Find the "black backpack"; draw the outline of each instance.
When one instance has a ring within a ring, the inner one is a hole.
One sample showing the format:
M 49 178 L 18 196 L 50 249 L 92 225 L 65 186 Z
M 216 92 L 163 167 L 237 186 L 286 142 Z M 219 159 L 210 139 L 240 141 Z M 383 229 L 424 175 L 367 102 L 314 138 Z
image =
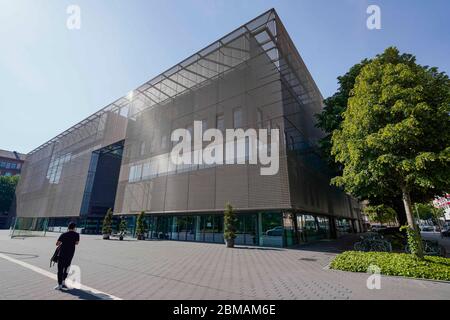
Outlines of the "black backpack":
M 53 255 L 50 260 L 50 266 L 51 268 L 54 264 L 58 263 L 59 255 L 61 247 L 62 246 L 58 246 L 55 251 Z

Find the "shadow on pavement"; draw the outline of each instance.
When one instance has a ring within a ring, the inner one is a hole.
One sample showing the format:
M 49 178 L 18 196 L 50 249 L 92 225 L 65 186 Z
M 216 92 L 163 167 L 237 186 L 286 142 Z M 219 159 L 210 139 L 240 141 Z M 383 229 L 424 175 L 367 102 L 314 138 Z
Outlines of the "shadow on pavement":
M 0 251 L 0 253 L 8 255 L 19 256 L 23 257 L 21 260 L 37 258 L 40 256 L 35 254 L 20 253 L 8 252 Z
M 322 240 L 315 242 L 311 243 L 301 244 L 290 249 L 305 251 L 317 252 L 326 253 L 337 254 L 341 253 L 345 251 L 353 250 L 353 246 L 355 242 L 359 241 L 360 237 L 360 234 L 348 234 L 338 239 L 328 240 Z
M 101 294 L 95 293 L 97 294 L 92 293 L 92 292 L 79 289 L 69 289 L 71 290 L 62 291 L 60 292 L 71 295 L 78 298 L 82 300 L 112 300 L 109 296 Z
M 235 246 L 234 249 L 241 249 L 252 250 L 269 251 L 283 251 L 285 250 L 280 248 L 264 247 L 255 247 L 239 246 Z

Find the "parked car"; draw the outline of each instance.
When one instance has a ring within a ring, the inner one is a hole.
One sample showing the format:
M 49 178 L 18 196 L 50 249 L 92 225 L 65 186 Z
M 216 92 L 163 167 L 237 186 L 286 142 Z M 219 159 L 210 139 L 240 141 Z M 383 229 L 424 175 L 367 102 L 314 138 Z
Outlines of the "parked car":
M 283 235 L 284 227 L 282 226 L 278 226 L 266 231 L 266 235 L 269 236 L 281 236 Z
M 424 232 L 432 232 L 434 231 L 434 227 L 429 225 L 421 225 L 420 228 L 421 231 Z
M 371 230 L 373 232 L 379 232 L 379 231 L 387 229 L 387 227 L 382 225 L 372 225 Z
M 399 229 L 401 229 L 398 227 L 387 227 L 380 229 L 378 232 L 383 235 L 394 235 L 400 233 L 401 233 Z
M 448 228 L 441 231 L 441 236 L 444 237 L 450 237 L 450 228 Z

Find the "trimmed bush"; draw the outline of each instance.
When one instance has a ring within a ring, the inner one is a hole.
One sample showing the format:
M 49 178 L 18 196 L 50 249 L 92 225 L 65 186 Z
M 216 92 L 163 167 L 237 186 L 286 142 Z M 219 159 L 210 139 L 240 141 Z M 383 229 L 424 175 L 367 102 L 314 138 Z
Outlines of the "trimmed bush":
M 361 240 L 361 241 L 354 244 L 354 250 L 358 251 L 369 252 L 392 252 L 392 247 L 390 243 L 388 241 L 380 239 L 381 240 L 366 238 Z
M 369 266 L 374 265 L 378 266 L 381 270 L 381 274 L 385 275 L 427 279 L 450 281 L 450 258 L 446 258 L 433 256 L 427 256 L 422 259 L 417 259 L 413 254 L 405 254 L 381 252 L 369 252 L 347 251 L 335 257 L 330 266 L 332 269 L 355 272 L 367 272 Z
M 145 213 L 143 210 L 138 216 L 136 222 L 136 235 L 138 240 L 145 240 L 145 234 L 147 230 L 147 228 L 145 220 Z
M 102 228 L 103 239 L 108 240 L 112 232 L 113 213 L 112 209 L 110 207 L 107 212 L 105 216 L 103 221 Z
M 232 206 L 230 203 L 227 203 L 226 206 L 224 213 L 224 239 L 226 240 L 227 246 L 231 248 L 234 247 L 234 241 L 236 237 L 236 226 L 238 222 L 236 215 Z

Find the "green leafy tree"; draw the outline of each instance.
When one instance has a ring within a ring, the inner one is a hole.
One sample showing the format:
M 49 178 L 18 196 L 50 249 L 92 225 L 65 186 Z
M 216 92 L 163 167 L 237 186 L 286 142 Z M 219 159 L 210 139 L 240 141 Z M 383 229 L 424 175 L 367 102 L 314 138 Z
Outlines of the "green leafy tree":
M 333 179 L 334 184 L 345 187 L 346 191 L 358 197 L 377 197 L 384 195 L 401 195 L 409 227 L 413 230 L 417 230 L 413 215 L 411 201 L 411 192 L 417 192 L 439 194 L 450 188 L 450 81 L 446 73 L 440 73 L 437 69 L 418 65 L 413 55 L 400 55 L 396 48 L 392 47 L 363 67 L 356 80 L 347 109 L 343 114 L 343 121 L 340 129 L 335 130 L 332 136 L 332 153 L 343 168 L 343 174 Z M 418 257 L 422 256 L 422 249 L 418 248 Z
M 436 224 L 440 224 L 440 219 L 444 217 L 444 210 L 440 208 L 436 208 L 430 203 L 415 203 L 414 206 L 415 213 L 417 214 L 420 219 L 425 220 L 430 220 L 434 222 Z
M 236 237 L 237 223 L 238 221 L 236 215 L 232 206 L 230 203 L 227 203 L 225 208 L 224 215 L 224 237 L 227 241 L 231 240 L 232 243 Z
M 357 78 L 363 68 L 373 60 L 365 59 L 359 63 L 352 66 L 348 72 L 342 76 L 338 77 L 338 82 L 339 86 L 336 92 L 330 97 L 324 100 L 324 107 L 320 114 L 316 114 L 317 122 L 316 126 L 325 132 L 325 136 L 318 141 L 323 159 L 325 159 L 335 176 L 342 175 L 343 165 L 337 162 L 331 152 L 332 146 L 332 135 L 334 131 L 340 129 L 343 121 L 343 114 L 347 109 L 348 101 L 351 96 Z M 389 194 L 365 195 L 354 195 L 361 200 L 369 200 L 370 205 L 376 207 L 380 205 L 391 207 L 397 214 L 397 220 L 404 225 L 406 218 L 402 201 L 400 197 Z
M 384 205 L 379 205 L 375 206 L 367 206 L 364 210 L 365 212 L 368 216 L 370 221 L 373 222 L 377 222 L 381 224 L 385 224 L 389 223 L 396 222 L 396 218 L 397 214 L 395 210 L 392 208 L 388 206 Z
M 113 212 L 111 208 L 109 208 L 104 218 L 102 228 L 102 234 L 104 235 L 104 239 L 109 239 L 109 236 L 112 232 L 113 213 Z
M 371 63 L 373 59 L 364 59 L 359 63 L 354 65 L 345 75 L 338 77 L 339 88 L 334 95 L 324 100 L 324 107 L 321 113 L 316 115 L 317 121 L 316 126 L 323 130 L 327 134 L 319 142 L 322 155 L 336 175 L 342 175 L 343 168 L 341 163 L 336 162 L 335 156 L 331 154 L 332 144 L 332 135 L 335 130 L 341 129 L 344 113 L 347 109 L 348 101 L 353 94 L 353 89 L 357 78 L 362 70 L 367 64 Z M 392 192 L 380 193 L 374 194 L 352 194 L 361 200 L 369 200 L 370 205 L 376 206 L 379 205 L 386 205 L 393 208 L 397 213 L 398 221 L 402 224 L 406 223 L 406 214 L 404 208 L 403 202 L 400 195 L 392 194 Z M 411 197 L 414 201 L 425 202 L 433 198 L 435 195 L 432 191 L 424 192 L 424 190 L 412 190 Z M 399 55 L 399 60 L 406 62 L 410 61 L 412 56 L 407 54 Z M 376 58 L 387 61 L 389 56 L 382 54 Z
M 19 176 L 0 176 L 0 213 L 4 213 L 9 212 L 10 209 L 14 198 L 15 190 L 19 180 Z
M 362 68 L 370 62 L 370 60 L 366 59 L 350 68 L 350 69 L 345 75 L 338 77 L 338 81 L 339 87 L 336 93 L 332 96 L 324 100 L 324 108 L 320 114 L 316 114 L 317 122 L 316 126 L 323 130 L 326 134 L 319 142 L 321 152 L 324 158 L 328 163 L 331 168 L 339 174 L 342 168 L 335 160 L 331 153 L 332 145 L 332 135 L 335 130 L 340 129 L 343 119 L 343 113 L 347 110 L 348 100 L 351 95 L 356 79 Z

